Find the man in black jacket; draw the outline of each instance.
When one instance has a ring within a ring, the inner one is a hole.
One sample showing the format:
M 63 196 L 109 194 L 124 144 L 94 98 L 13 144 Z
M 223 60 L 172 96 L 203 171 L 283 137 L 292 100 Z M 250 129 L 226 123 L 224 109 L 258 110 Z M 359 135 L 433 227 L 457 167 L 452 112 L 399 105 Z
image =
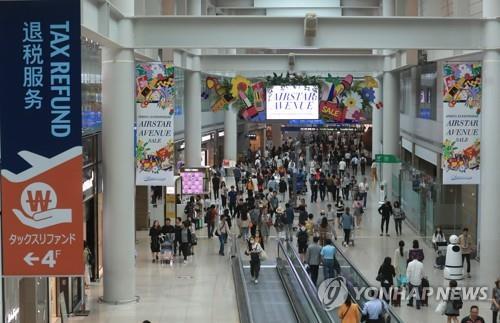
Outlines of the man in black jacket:
M 386 236 L 389 236 L 388 231 L 390 217 L 393 213 L 392 208 L 390 201 L 386 201 L 383 205 L 379 207 L 378 212 L 382 217 L 381 220 L 381 231 L 380 236 L 383 236 L 383 232 L 384 224 L 385 222 L 385 228 Z
M 180 257 L 181 253 L 181 247 L 180 249 L 181 241 L 181 233 L 183 226 L 182 222 L 182 218 L 178 217 L 176 219 L 176 223 L 174 229 L 175 236 L 174 247 L 174 257 L 177 253 L 177 249 L 178 250 L 178 254 Z

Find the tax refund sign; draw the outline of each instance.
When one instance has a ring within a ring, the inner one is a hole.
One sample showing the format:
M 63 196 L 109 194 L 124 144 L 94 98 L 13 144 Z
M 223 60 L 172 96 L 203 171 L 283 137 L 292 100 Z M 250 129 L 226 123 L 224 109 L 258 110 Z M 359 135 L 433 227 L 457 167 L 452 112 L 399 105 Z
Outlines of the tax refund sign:
M 81 63 L 80 36 L 80 0 L 46 0 L 42 1 L 0 1 L 0 42 L 9 48 L 0 52 L 0 106 L 2 217 L 2 252 L 3 276 L 60 276 L 83 275 L 82 159 L 81 128 L 81 92 L 80 85 Z
M 266 115 L 268 120 L 290 120 L 294 119 L 315 120 L 319 118 L 319 101 L 318 86 L 273 86 L 266 89 Z

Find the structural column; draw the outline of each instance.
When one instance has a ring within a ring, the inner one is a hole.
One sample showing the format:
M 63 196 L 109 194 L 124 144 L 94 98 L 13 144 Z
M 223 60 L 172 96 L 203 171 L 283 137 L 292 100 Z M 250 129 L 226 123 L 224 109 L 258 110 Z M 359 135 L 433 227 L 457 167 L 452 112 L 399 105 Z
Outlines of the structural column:
M 382 140 L 382 130 L 383 110 L 373 107 L 372 112 L 372 158 L 375 158 L 375 154 L 382 154 L 382 148 L 381 144 Z M 382 94 L 382 83 L 379 78 L 377 80 L 379 84 L 379 87 L 375 89 L 375 93 L 376 103 L 383 101 Z
M 184 126 L 185 148 L 185 165 L 188 167 L 201 167 L 201 145 L 202 141 L 201 134 L 201 86 L 200 59 L 199 55 L 201 54 L 200 50 L 193 50 L 194 55 L 192 64 L 193 70 L 185 72 L 185 92 Z M 188 0 L 187 5 L 188 15 L 199 16 L 201 15 L 201 1 L 197 0 Z
M 234 109 L 231 104 L 228 110 L 224 112 L 224 159 L 236 162 L 237 160 L 237 117 L 238 113 L 236 109 Z
M 500 226 L 500 218 L 497 213 L 500 208 L 500 200 L 498 196 L 498 184 L 500 180 L 500 173 L 498 169 L 498 162 L 500 158 L 500 151 L 497 146 L 500 141 L 500 129 L 497 124 L 500 119 L 500 109 L 497 108 L 500 101 L 500 50 L 485 50 L 483 59 L 482 85 L 481 132 L 481 160 L 480 209 L 481 214 L 479 226 L 480 244 L 480 272 L 478 276 L 483 285 L 492 287 L 493 282 L 500 276 L 500 261 L 498 247 L 500 243 L 500 236 L 498 230 Z M 483 15 L 493 17 L 500 16 L 500 3 L 496 0 L 483 0 Z M 485 38 L 487 46 L 490 42 L 494 43 L 500 29 L 498 21 L 493 20 L 486 23 Z
M 399 79 L 397 73 L 386 71 L 383 76 L 383 99 L 384 104 L 383 111 L 383 154 L 399 155 L 400 122 L 399 121 L 400 114 L 399 105 Z M 386 195 L 389 200 L 393 200 L 392 182 L 393 164 L 382 164 L 382 178 L 386 185 Z M 386 61 L 390 59 L 387 56 Z
M 135 207 L 134 130 L 133 132 L 135 103 L 134 93 L 135 67 L 133 50 L 126 50 L 103 48 L 103 137 L 104 197 L 103 232 L 104 240 L 103 250 L 104 284 L 104 290 L 103 301 L 113 303 L 121 303 L 135 300 Z

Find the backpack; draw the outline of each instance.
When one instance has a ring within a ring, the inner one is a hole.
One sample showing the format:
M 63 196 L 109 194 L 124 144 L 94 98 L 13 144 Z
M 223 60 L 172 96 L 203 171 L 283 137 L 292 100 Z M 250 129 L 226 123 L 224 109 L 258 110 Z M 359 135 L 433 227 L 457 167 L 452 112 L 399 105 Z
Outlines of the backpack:
M 299 230 L 298 234 L 297 235 L 297 239 L 299 244 L 306 244 L 308 240 L 308 235 L 306 230 Z

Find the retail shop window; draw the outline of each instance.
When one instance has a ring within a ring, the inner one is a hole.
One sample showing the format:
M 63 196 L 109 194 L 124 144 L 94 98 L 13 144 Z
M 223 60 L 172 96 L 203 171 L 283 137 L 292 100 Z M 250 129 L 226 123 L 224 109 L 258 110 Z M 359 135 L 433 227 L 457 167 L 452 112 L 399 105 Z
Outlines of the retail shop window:
M 411 110 L 412 104 L 414 107 L 414 102 L 412 102 L 412 85 L 411 70 L 405 70 L 400 73 L 400 112 L 404 114 L 408 114 Z
M 419 67 L 419 80 L 417 88 L 417 113 L 416 117 L 423 119 L 436 120 L 437 88 L 437 83 L 436 64 L 435 63 L 431 64 L 427 64 Z

